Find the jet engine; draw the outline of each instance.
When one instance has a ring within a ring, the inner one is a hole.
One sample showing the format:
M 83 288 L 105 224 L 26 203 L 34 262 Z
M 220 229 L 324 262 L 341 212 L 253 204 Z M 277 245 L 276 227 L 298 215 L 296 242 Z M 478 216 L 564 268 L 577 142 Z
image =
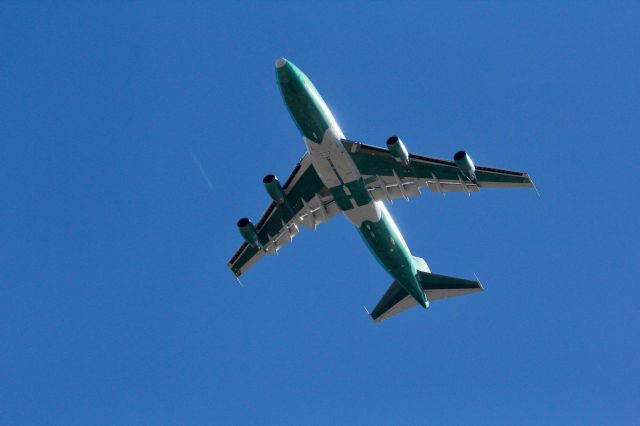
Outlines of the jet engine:
M 247 218 L 241 218 L 237 223 L 240 233 L 246 242 L 251 246 L 259 248 L 263 248 L 260 242 L 255 228 L 252 222 Z
M 470 156 L 464 151 L 459 151 L 454 154 L 454 161 L 464 177 L 475 183 L 477 182 L 475 172 L 475 166 Z
M 395 160 L 399 162 L 406 168 L 410 168 L 409 157 L 408 151 L 403 143 L 398 136 L 391 136 L 386 142 L 389 151 L 392 156 Z
M 275 175 L 269 174 L 263 178 L 263 182 L 266 189 L 270 197 L 279 205 L 285 204 L 285 195 L 282 187 L 279 181 Z

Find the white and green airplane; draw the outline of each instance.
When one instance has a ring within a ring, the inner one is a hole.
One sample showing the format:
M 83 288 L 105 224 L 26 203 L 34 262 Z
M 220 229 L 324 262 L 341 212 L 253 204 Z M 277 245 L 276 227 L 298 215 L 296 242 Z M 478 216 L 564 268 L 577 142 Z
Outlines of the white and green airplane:
M 228 266 L 238 278 L 266 254 L 274 254 L 297 235 L 302 225 L 313 228 L 341 212 L 354 224 L 372 253 L 385 270 L 393 277 L 394 281 L 369 316 L 377 323 L 418 304 L 427 309 L 430 301 L 482 291 L 482 284 L 477 280 L 467 280 L 432 273 L 424 260 L 412 254 L 383 202 L 420 195 L 420 188 L 427 188 L 434 193 L 463 192 L 469 195 L 483 188 L 521 187 L 534 188 L 528 173 L 476 166 L 465 151 L 458 151 L 450 161 L 409 153 L 402 141 L 395 135 L 387 140 L 385 149 L 346 139 L 329 109 L 308 77 L 290 61 L 280 57 L 275 63 L 277 79 L 284 100 L 294 121 L 302 134 L 307 151 L 282 186 L 273 174 L 264 177 L 263 183 L 272 201 L 256 225 L 247 218 L 239 219 L 237 226 L 245 241 L 228 262 Z

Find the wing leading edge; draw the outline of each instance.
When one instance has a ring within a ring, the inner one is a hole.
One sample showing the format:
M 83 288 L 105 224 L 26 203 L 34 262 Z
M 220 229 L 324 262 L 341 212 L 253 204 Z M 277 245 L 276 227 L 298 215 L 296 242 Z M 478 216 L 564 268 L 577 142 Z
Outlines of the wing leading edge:
M 455 162 L 416 154 L 409 154 L 409 167 L 405 167 L 392 156 L 388 149 L 381 148 L 352 141 L 344 141 L 352 158 L 358 167 L 373 198 L 378 201 L 389 201 L 399 198 L 407 199 L 421 194 L 420 189 L 427 188 L 431 191 L 444 194 L 448 192 L 465 192 L 469 195 L 473 192 L 479 192 L 481 188 L 514 188 L 518 187 L 529 188 L 535 188 L 532 181 L 527 173 L 488 167 L 476 166 L 476 182 L 472 182 L 461 173 Z
M 231 258 L 227 264 L 236 277 L 240 276 L 266 254 L 276 253 L 283 246 L 290 242 L 298 234 L 300 226 L 306 226 L 312 228 L 334 216 L 340 211 L 333 198 L 320 179 L 311 163 L 309 155 L 305 153 L 301 160 L 296 165 L 283 186 L 286 204 L 271 202 L 256 225 L 256 230 L 262 249 L 244 242 Z

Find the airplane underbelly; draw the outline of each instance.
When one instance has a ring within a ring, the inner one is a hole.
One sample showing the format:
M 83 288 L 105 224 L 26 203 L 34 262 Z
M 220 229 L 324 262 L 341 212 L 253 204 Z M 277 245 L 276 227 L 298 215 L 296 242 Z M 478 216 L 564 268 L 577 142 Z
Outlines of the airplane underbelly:
M 359 171 L 341 141 L 344 137 L 340 129 L 328 128 L 320 144 L 304 138 L 313 164 L 316 171 L 333 196 L 337 204 L 352 223 L 358 227 L 366 220 L 376 222 L 380 220 L 380 211 L 374 203 Z

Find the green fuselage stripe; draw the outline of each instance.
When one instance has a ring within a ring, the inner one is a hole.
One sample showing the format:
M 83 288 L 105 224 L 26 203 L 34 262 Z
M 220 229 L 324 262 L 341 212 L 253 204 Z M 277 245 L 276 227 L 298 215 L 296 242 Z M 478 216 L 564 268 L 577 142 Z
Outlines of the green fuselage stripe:
M 416 277 L 417 271 L 407 245 L 395 226 L 392 225 L 392 220 L 384 209 L 379 222 L 364 221 L 359 231 L 371 252 L 383 268 L 410 294 L 418 300 L 422 300 L 424 295 Z
M 308 139 L 320 144 L 325 132 L 331 125 L 331 118 L 325 113 L 326 106 L 311 81 L 294 65 L 288 62 L 283 66 L 276 69 L 277 78 L 283 98 L 294 121 L 302 134 Z
M 345 185 L 348 189 L 352 197 L 358 206 L 362 206 L 366 205 L 372 201 L 372 197 L 371 197 L 367 188 L 364 183 L 364 179 L 360 178 L 359 179 L 348 183 Z

